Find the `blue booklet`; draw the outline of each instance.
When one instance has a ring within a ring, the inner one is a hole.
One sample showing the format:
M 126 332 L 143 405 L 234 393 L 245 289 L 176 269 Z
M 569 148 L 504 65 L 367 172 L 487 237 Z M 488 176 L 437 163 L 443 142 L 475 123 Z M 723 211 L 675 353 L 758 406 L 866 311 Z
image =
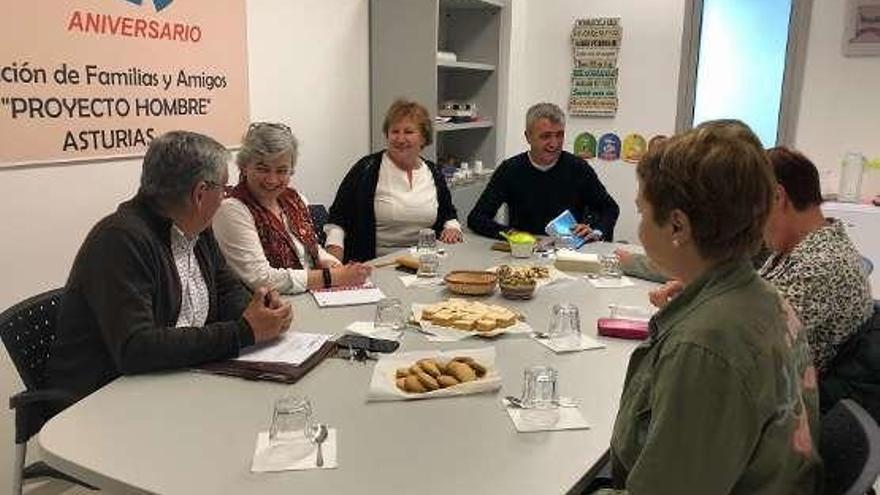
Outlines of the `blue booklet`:
M 547 224 L 544 231 L 550 236 L 555 237 L 564 238 L 572 249 L 578 249 L 587 242 L 583 239 L 573 234 L 573 230 L 577 222 L 570 210 L 565 210 Z

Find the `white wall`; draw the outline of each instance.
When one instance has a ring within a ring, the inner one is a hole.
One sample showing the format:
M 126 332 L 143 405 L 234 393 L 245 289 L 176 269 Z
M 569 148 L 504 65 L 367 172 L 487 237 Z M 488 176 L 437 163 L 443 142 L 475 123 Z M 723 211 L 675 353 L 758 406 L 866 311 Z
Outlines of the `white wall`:
M 289 123 L 302 144 L 294 182 L 313 202 L 330 203 L 343 174 L 356 159 L 369 151 L 368 24 L 368 0 L 249 0 L 247 14 L 251 116 L 253 120 L 280 120 Z M 140 172 L 140 160 L 99 162 L 78 165 L 0 170 L 0 208 L 4 213 L 4 233 L 0 248 L 3 282 L 0 286 L 0 308 L 5 308 L 28 296 L 64 283 L 72 260 L 83 238 L 94 223 L 135 192 Z M 1 492 L 10 484 L 13 449 L 12 415 L 5 406 L 0 408 L 0 488 Z M 0 354 L 0 403 L 5 404 L 9 394 L 21 389 L 20 381 L 4 349 Z M 231 169 L 230 175 L 234 181 L 238 174 Z
M 513 0 L 510 83 L 506 147 L 506 156 L 521 152 L 528 147 L 523 136 L 526 109 L 533 104 L 542 101 L 554 102 L 566 110 L 572 68 L 570 34 L 575 19 L 589 17 L 622 17 L 623 37 L 619 58 L 619 111 L 615 118 L 596 118 L 568 117 L 565 148 L 571 152 L 575 136 L 587 130 L 597 137 L 606 132 L 616 132 L 622 139 L 627 133 L 638 132 L 647 139 L 656 134 L 670 134 L 674 131 L 681 38 L 685 0 L 656 0 L 649 2 L 622 2 L 615 0 L 556 0 L 552 1 Z M 622 208 L 616 231 L 616 239 L 638 242 L 636 234 L 637 218 L 634 204 L 636 183 L 633 164 L 590 160 L 606 187 Z
M 836 192 L 838 188 L 840 162 L 845 152 L 850 149 L 862 152 L 870 158 L 880 158 L 880 57 L 844 57 L 841 50 L 846 2 L 817 0 L 813 3 L 800 112 L 796 133 L 796 146 L 814 161 L 819 168 L 824 192 Z M 865 174 L 862 190 L 864 198 L 880 194 L 880 170 L 872 169 Z

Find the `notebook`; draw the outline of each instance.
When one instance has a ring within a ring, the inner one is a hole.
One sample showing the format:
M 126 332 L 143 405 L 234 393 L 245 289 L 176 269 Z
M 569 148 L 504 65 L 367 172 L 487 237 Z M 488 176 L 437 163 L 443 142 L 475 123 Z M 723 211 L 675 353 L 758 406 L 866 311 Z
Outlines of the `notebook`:
M 383 292 L 368 280 L 364 285 L 358 286 L 342 286 L 320 289 L 313 289 L 311 292 L 318 306 L 322 308 L 328 307 L 358 305 L 365 304 L 369 304 L 377 302 L 385 297 Z
M 572 249 L 578 249 L 586 243 L 585 240 L 573 234 L 573 230 L 577 222 L 570 210 L 565 210 L 552 220 L 545 226 L 545 232 L 552 237 L 561 237 L 566 239 Z

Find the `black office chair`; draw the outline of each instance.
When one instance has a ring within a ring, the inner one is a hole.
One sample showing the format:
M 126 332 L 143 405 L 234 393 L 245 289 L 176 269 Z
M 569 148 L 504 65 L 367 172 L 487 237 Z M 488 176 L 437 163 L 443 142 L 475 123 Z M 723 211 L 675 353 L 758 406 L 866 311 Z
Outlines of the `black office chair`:
M 836 404 L 822 419 L 820 443 L 820 452 L 825 468 L 825 495 L 861 495 L 874 492 L 872 487 L 880 472 L 880 428 L 870 415 L 854 401 L 845 399 Z
M 320 244 L 323 245 L 326 239 L 326 235 L 323 230 L 323 228 L 327 221 L 329 215 L 325 206 L 321 204 L 310 204 L 308 206 L 313 225 Z
M 95 488 L 48 466 L 41 460 L 25 467 L 27 441 L 40 430 L 47 418 L 47 406 L 67 405 L 73 401 L 71 395 L 61 390 L 49 389 L 44 386 L 44 372 L 51 345 L 55 338 L 57 314 L 63 289 L 56 289 L 32 297 L 13 306 L 0 314 L 0 336 L 25 386 L 25 390 L 10 397 L 9 404 L 15 413 L 15 438 L 16 450 L 13 474 L 13 494 L 21 494 L 23 481 L 36 478 L 49 477 L 68 481 L 94 490 Z

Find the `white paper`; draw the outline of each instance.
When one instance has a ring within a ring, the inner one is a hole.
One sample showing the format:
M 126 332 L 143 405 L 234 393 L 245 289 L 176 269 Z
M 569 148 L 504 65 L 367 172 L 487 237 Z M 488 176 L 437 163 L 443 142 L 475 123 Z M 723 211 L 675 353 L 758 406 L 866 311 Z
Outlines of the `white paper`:
M 323 442 L 322 451 L 324 462 L 322 467 L 317 467 L 317 448 L 313 446 L 312 451 L 303 458 L 292 459 L 284 455 L 283 446 L 270 446 L 268 432 L 259 432 L 251 468 L 251 472 L 272 472 L 290 470 L 333 469 L 338 467 L 337 456 L 336 429 L 329 427 L 327 439 Z
M 560 414 L 558 420 L 553 425 L 537 424 L 529 421 L 525 409 L 510 406 L 506 399 L 501 399 L 510 418 L 518 432 L 556 431 L 574 429 L 588 429 L 592 427 L 587 421 L 578 407 L 559 407 L 555 410 Z
M 374 303 L 384 298 L 384 293 L 368 280 L 363 286 L 357 287 L 334 287 L 326 289 L 319 289 L 310 291 L 319 307 L 327 307 L 357 305 Z
M 249 348 L 235 359 L 243 361 L 287 363 L 299 366 L 322 347 L 334 335 L 305 333 L 289 331 L 285 333 L 278 339 L 269 343 Z
M 611 288 L 622 288 L 634 286 L 635 284 L 632 280 L 625 276 L 618 278 L 588 277 L 585 277 L 592 286 L 600 289 Z
M 532 327 L 525 322 L 519 320 L 512 326 L 500 328 L 486 332 L 470 331 L 437 325 L 421 319 L 421 311 L 429 304 L 422 304 L 414 303 L 412 306 L 412 318 L 420 327 L 427 340 L 435 342 L 453 342 L 476 336 L 491 338 L 505 333 L 518 334 L 528 334 L 533 332 Z
M 570 346 L 550 338 L 541 338 L 533 337 L 533 339 L 556 353 L 574 352 L 586 350 L 601 349 L 606 347 L 604 344 L 586 335 L 581 334 L 580 346 Z
M 495 362 L 495 347 L 485 347 L 473 349 L 458 349 L 446 351 L 415 351 L 381 356 L 374 367 L 368 394 L 368 401 L 381 401 L 427 399 L 457 396 L 488 392 L 500 389 L 501 385 L 501 377 Z M 470 356 L 488 369 L 485 376 L 477 380 L 460 384 L 455 386 L 424 393 L 407 393 L 396 387 L 396 369 L 411 366 L 420 359 L 431 358 L 441 361 L 447 361 L 458 356 Z
M 419 277 L 416 275 L 401 275 L 399 278 L 404 287 L 442 287 L 446 285 L 442 277 L 432 277 L 428 278 L 424 277 Z
M 374 322 L 369 322 L 357 321 L 350 324 L 346 327 L 347 331 L 357 334 L 373 338 L 391 340 L 399 340 L 402 335 L 402 330 L 396 330 L 388 328 L 382 328 L 378 329 L 374 326 Z

